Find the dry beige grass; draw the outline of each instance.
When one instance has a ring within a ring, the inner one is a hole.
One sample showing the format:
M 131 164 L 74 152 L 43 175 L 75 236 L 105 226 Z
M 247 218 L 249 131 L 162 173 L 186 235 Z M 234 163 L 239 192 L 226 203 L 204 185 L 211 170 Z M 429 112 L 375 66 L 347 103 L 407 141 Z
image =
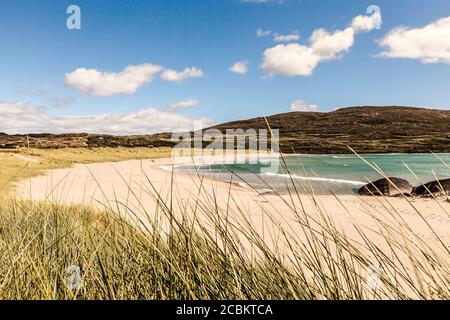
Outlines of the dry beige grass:
M 73 148 L 51 149 L 32 149 L 22 148 L 12 150 L 0 150 L 0 193 L 4 194 L 7 190 L 10 191 L 13 182 L 24 178 L 38 175 L 44 170 L 69 167 L 76 163 L 90 163 L 120 161 L 134 159 L 150 159 L 170 156 L 171 148 Z
M 314 213 L 304 209 L 295 201 L 300 198 L 295 188 L 290 189 L 292 201 L 286 201 L 285 206 L 266 212 L 266 219 L 273 220 L 279 240 L 288 244 L 289 252 L 281 252 L 269 247 L 248 219 L 252 212 L 237 201 L 238 195 L 230 193 L 230 206 L 221 207 L 217 202 L 216 196 L 200 181 L 189 202 L 183 202 L 173 179 L 169 193 L 161 193 L 144 173 L 147 193 L 157 201 L 156 209 L 140 219 L 146 219 L 139 229 L 127 219 L 122 219 L 112 205 L 101 212 L 89 210 L 82 207 L 61 207 L 49 202 L 34 203 L 6 200 L 0 202 L 0 298 L 7 299 L 450 299 L 449 246 L 438 236 L 432 245 L 403 220 L 393 207 L 380 208 L 380 213 L 391 216 L 391 223 L 386 223 L 374 216 L 380 228 L 375 230 L 388 246 L 388 251 L 371 239 L 360 226 L 354 225 L 363 240 L 355 243 L 333 222 L 332 214 L 319 205 Z M 82 288 L 74 290 L 66 286 L 65 269 L 72 265 L 80 266 L 82 271 Z M 289 210 L 296 218 L 290 226 L 276 221 L 282 210 Z M 241 214 L 242 225 L 230 219 L 228 209 Z M 79 156 L 88 162 L 103 156 L 90 154 Z M 46 155 L 29 152 L 29 156 L 42 158 Z M 161 228 L 162 221 L 169 221 L 168 228 Z M 294 223 L 298 226 L 299 233 L 292 232 Z M 422 216 L 424 212 L 416 211 L 417 216 Z M 204 219 L 198 219 L 200 213 Z

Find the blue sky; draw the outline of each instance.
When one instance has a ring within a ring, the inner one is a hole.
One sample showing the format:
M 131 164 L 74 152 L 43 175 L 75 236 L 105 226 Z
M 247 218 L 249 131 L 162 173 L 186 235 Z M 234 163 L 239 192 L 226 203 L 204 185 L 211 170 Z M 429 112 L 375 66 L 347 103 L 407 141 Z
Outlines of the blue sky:
M 0 36 L 2 43 L 0 66 L 2 73 L 0 84 L 0 120 L 6 124 L 0 132 L 61 131 L 91 130 L 94 116 L 126 117 L 128 113 L 154 123 L 147 128 L 143 121 L 129 130 L 121 130 L 121 120 L 112 124 L 99 121 L 99 127 L 92 131 L 114 133 L 142 133 L 173 129 L 194 119 L 205 118 L 212 123 L 286 112 L 298 105 L 298 110 L 316 110 L 326 112 L 338 107 L 358 105 L 409 105 L 449 109 L 450 94 L 450 49 L 447 24 L 428 36 L 425 26 L 450 16 L 450 2 L 445 0 L 422 1 L 418 0 L 375 1 L 353 0 L 346 1 L 294 0 L 257 2 L 238 0 L 155 0 L 66 1 L 58 0 L 24 1 L 2 0 L 0 4 Z M 350 27 L 354 18 L 361 15 L 369 17 L 366 8 L 374 4 L 380 7 L 383 22 L 380 29 L 374 28 L 350 33 L 353 43 L 340 51 L 321 53 L 321 59 L 308 75 L 301 71 L 304 57 L 297 55 L 280 67 L 278 61 L 290 57 L 288 50 L 306 49 L 315 30 L 322 28 L 330 34 Z M 96 85 L 115 87 L 106 93 L 96 94 L 94 88 L 86 88 L 79 81 L 91 81 L 92 72 L 74 75 L 71 82 L 65 76 L 81 68 L 102 73 L 119 73 L 128 66 L 149 64 L 162 68 L 149 79 L 124 93 L 113 80 L 106 84 L 101 76 Z M 412 41 L 416 34 L 401 32 L 386 40 L 391 46 L 380 47 L 379 40 L 387 37 L 390 31 L 400 26 L 419 29 L 420 47 L 429 52 L 414 55 L 414 42 L 407 49 L 399 40 L 406 38 Z M 69 30 L 66 26 L 66 8 L 73 3 L 81 8 L 81 30 Z M 164 70 L 182 71 L 193 67 L 202 74 L 177 82 L 160 79 Z M 230 72 L 230 66 L 239 61 L 248 61 L 246 73 Z M 300 39 L 288 42 L 275 42 L 276 35 L 298 35 Z M 257 37 L 257 29 L 272 32 L 265 36 Z M 382 57 L 376 56 L 387 49 L 390 53 Z M 27 111 L 26 121 L 17 117 Z M 157 127 L 162 122 L 177 124 Z M 153 111 L 149 114 L 139 113 L 149 109 Z M 34 123 L 30 114 L 37 113 Z M 81 118 L 73 123 L 67 120 Z

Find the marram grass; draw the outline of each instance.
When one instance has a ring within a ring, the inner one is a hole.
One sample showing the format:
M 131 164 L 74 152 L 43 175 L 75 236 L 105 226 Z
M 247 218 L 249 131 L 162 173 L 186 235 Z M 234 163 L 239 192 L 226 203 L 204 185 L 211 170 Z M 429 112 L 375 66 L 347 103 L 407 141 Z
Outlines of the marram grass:
M 367 235 L 360 226 L 354 225 L 362 240 L 353 242 L 333 224 L 332 214 L 316 207 L 320 215 L 303 210 L 293 199 L 299 198 L 295 187 L 285 206 L 266 213 L 269 220 L 284 210 L 291 211 L 302 230 L 302 234 L 294 234 L 289 226 L 273 221 L 282 242 L 287 244 L 287 254 L 268 246 L 248 220 L 248 209 L 239 205 L 231 191 L 229 203 L 224 207 L 217 203 L 215 195 L 208 192 L 200 180 L 188 205 L 180 202 L 174 185 L 170 194 L 161 194 L 151 185 L 151 177 L 147 177 L 146 191 L 159 203 L 155 212 L 142 216 L 139 224 L 134 223 L 138 213 L 129 212 L 125 217 L 117 213 L 112 206 L 100 211 L 77 206 L 65 207 L 46 202 L 29 202 L 3 199 L 0 203 L 0 299 L 423 299 L 450 299 L 449 247 L 439 238 L 432 245 L 422 238 L 390 207 L 384 212 L 392 216 L 394 224 L 377 220 L 380 227 L 379 235 L 389 247 L 387 251 Z M 66 284 L 66 268 L 77 265 L 81 271 L 81 285 L 74 290 Z M 241 214 L 241 225 L 229 217 L 228 211 Z M 197 219 L 200 213 L 205 219 Z

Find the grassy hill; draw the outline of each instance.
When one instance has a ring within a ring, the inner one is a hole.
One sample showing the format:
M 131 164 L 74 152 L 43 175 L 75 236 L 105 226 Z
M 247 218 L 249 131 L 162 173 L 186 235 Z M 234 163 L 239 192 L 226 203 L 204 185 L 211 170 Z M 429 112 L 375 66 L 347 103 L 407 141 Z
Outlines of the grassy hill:
M 0 132 L 0 149 L 32 148 L 41 149 L 77 148 L 87 148 L 110 147 L 110 148 L 123 147 L 129 148 L 136 147 L 146 147 L 150 148 L 171 147 L 175 144 L 170 141 L 170 134 L 154 135 L 126 136 L 120 136 L 95 134 L 81 133 L 55 134 L 30 134 L 10 135 Z
M 408 107 L 350 107 L 327 113 L 311 112 L 293 112 L 266 117 L 268 122 L 272 129 L 279 129 L 281 149 L 285 152 L 312 153 L 349 153 L 348 145 L 360 153 L 392 153 L 403 152 L 407 153 L 418 152 L 450 152 L 450 111 L 428 109 Z M 268 127 L 263 117 L 241 121 L 235 121 L 213 127 L 222 131 L 226 129 L 248 128 L 261 129 Z
M 390 107 L 353 107 L 325 113 L 313 112 L 296 112 L 274 115 L 266 118 L 272 129 L 280 129 L 280 144 L 282 152 L 313 153 L 349 153 L 348 145 L 360 153 L 434 152 L 450 152 L 450 111 L 407 107 L 388 106 Z M 0 148 L 7 149 L 29 146 L 33 148 L 60 148 L 67 147 L 76 148 L 87 147 L 91 148 L 100 147 L 169 147 L 175 145 L 170 139 L 171 135 L 167 133 L 153 135 L 131 136 L 119 136 L 88 134 L 64 134 L 56 135 L 42 134 L 20 135 L 8 135 L 0 133 Z M 227 129 L 263 129 L 268 128 L 263 117 L 246 120 L 230 122 L 212 127 L 223 132 Z

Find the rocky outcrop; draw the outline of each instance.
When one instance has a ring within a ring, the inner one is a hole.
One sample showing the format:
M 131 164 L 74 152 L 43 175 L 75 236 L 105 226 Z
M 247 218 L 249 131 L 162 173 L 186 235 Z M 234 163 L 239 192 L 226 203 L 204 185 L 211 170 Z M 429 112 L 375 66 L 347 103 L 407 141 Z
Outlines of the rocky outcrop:
M 417 197 L 446 196 L 450 196 L 450 179 L 447 179 L 432 181 L 416 187 L 412 187 L 408 181 L 402 178 L 390 177 L 389 180 L 385 178 L 374 181 L 367 184 L 359 189 L 358 192 L 361 195 L 395 196 L 404 195 L 409 195 Z
M 448 196 L 450 195 L 450 179 L 443 179 L 445 180 L 441 180 L 433 181 L 429 182 L 414 188 L 412 194 L 413 196 L 424 197 L 431 197 L 432 195 L 437 196 L 445 195 Z
M 383 178 L 367 184 L 359 189 L 358 192 L 361 195 L 368 195 L 391 196 L 398 196 L 402 194 L 411 195 L 413 188 L 411 184 L 406 180 L 401 178 L 391 177 L 389 179 Z

